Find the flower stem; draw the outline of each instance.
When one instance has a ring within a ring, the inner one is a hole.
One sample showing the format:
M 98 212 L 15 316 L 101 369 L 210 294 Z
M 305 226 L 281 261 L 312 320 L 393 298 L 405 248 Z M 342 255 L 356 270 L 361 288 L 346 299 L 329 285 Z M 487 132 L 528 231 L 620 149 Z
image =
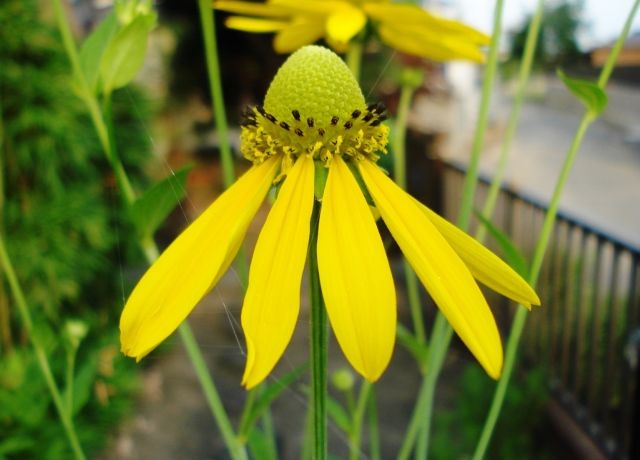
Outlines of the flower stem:
M 370 398 L 372 386 L 370 382 L 363 380 L 358 398 L 353 415 L 352 430 L 349 437 L 350 453 L 350 460 L 357 460 L 361 457 L 360 446 L 361 441 L 362 425 L 365 411 L 367 407 L 367 402 Z
M 309 254 L 310 290 L 311 302 L 311 344 L 313 419 L 314 437 L 314 460 L 325 460 L 327 456 L 326 417 L 327 379 L 326 373 L 327 363 L 327 319 L 320 285 L 317 256 L 317 245 L 320 204 L 315 201 L 312 218 L 312 229 L 310 241 Z
M 76 460 L 83 460 L 86 458 L 80 444 L 73 424 L 71 407 L 67 406 L 64 402 L 53 375 L 44 347 L 40 342 L 38 335 L 33 333 L 33 323 L 23 291 L 18 281 L 11 261 L 6 249 L 4 242 L 4 238 L 0 235 L 0 265 L 3 269 L 10 288 L 15 299 L 21 319 L 26 329 L 35 353 L 38 364 L 45 380 L 70 446 Z
M 507 162 L 515 133 L 518 126 L 521 109 L 524 101 L 538 38 L 544 10 L 544 0 L 538 0 L 535 12 L 530 24 L 526 39 L 524 51 L 520 67 L 516 94 L 509 118 L 504 138 L 501 146 L 501 150 L 497 166 L 482 211 L 482 215 L 486 218 L 490 220 L 492 216 L 506 169 Z M 486 234 L 486 226 L 480 226 L 476 233 L 476 239 L 483 241 Z
M 597 113 L 587 109 L 581 120 L 560 172 L 534 253 L 528 282 L 534 287 L 537 283 L 544 257 L 554 226 L 560 200 L 562 193 L 585 134 L 591 123 L 597 118 Z M 512 325 L 507 345 L 504 368 L 493 398 L 487 419 L 473 457 L 474 460 L 481 460 L 485 454 L 503 404 L 506 391 L 515 363 L 515 358 L 522 332 L 526 323 L 527 311 L 523 306 L 519 306 Z M 620 50 L 628 35 L 632 21 L 640 4 L 640 0 L 636 0 L 631 9 L 620 36 L 616 42 L 602 70 L 597 84 L 603 90 L 615 65 Z
M 373 385 L 371 389 L 371 394 L 368 400 L 368 414 L 369 432 L 370 450 L 369 454 L 370 460 L 381 460 L 380 444 L 380 440 L 378 426 L 378 419 L 376 403 L 376 395 L 375 388 Z
M 561 196 L 576 157 L 587 130 L 591 123 L 597 118 L 597 114 L 588 109 L 583 116 L 577 129 L 557 181 L 534 253 L 528 282 L 534 287 L 537 283 L 545 253 L 553 230 Z M 515 358 L 522 332 L 526 323 L 527 311 L 523 306 L 519 306 L 513 321 L 509 338 L 507 344 L 504 367 L 479 441 L 473 456 L 474 460 L 483 459 L 487 449 L 503 404 L 506 391 L 515 363 Z M 622 32 L 609 55 L 599 77 L 597 84 L 601 89 L 605 87 L 616 63 L 620 51 L 629 33 L 632 21 L 640 5 L 640 0 L 635 0 L 624 25 Z
M 421 433 L 422 437 L 420 449 L 426 459 L 428 453 L 431 423 L 435 390 L 440 372 L 452 337 L 453 331 L 441 313 L 438 311 L 432 331 L 429 350 L 427 357 L 427 373 L 423 380 L 418 399 L 399 457 L 400 460 L 408 458 L 416 438 L 418 430 L 421 424 L 425 426 Z M 493 25 L 492 36 L 484 78 L 478 118 L 469 165 L 465 178 L 458 224 L 463 229 L 468 228 L 473 207 L 480 155 L 484 142 L 484 136 L 487 127 L 491 96 L 497 68 L 504 0 L 496 0 Z
M 104 152 L 116 176 L 119 190 L 126 206 L 130 207 L 135 201 L 135 195 L 122 164 L 115 154 L 115 147 L 112 142 L 105 116 L 101 111 L 95 94 L 91 91 L 82 71 L 77 50 L 64 14 L 61 0 L 54 0 L 54 5 L 58 26 L 63 39 L 65 50 L 71 63 L 75 78 L 80 87 L 81 93 L 86 104 Z M 220 429 L 228 449 L 233 460 L 246 460 L 247 456 L 245 449 L 238 441 L 231 428 L 231 424 L 218 395 L 215 385 L 208 371 L 201 351 L 189 325 L 186 321 L 179 326 L 178 331 L 186 349 L 202 388 L 210 410 Z M 146 239 L 138 242 L 150 264 L 156 259 L 159 252 L 155 243 L 152 239 Z
M 395 182 L 403 189 L 407 190 L 406 167 L 406 134 L 408 117 L 412 98 L 415 91 L 415 87 L 408 84 L 402 84 L 395 123 L 394 137 L 392 147 L 394 163 L 393 169 Z M 414 328 L 414 332 L 419 343 L 426 344 L 426 336 L 419 294 L 418 279 L 406 259 L 403 259 L 403 266 L 406 283 L 408 303 Z

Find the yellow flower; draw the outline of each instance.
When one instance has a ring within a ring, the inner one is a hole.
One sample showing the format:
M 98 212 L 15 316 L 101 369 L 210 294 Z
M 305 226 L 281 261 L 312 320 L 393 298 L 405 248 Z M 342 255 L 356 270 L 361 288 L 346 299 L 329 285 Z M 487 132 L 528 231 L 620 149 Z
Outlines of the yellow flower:
M 278 196 L 262 228 L 253 255 L 241 319 L 249 353 L 242 383 L 249 389 L 259 383 L 271 372 L 291 339 L 299 312 L 301 281 L 309 244 L 311 215 L 315 200 L 321 198 L 317 247 L 320 284 L 330 322 L 344 354 L 355 369 L 371 382 L 379 378 L 391 358 L 396 332 L 396 297 L 391 272 L 368 200 L 373 203 L 418 276 L 457 333 L 492 378 L 499 377 L 502 365 L 502 346 L 494 318 L 474 279 L 526 306 L 540 303 L 536 294 L 511 268 L 465 233 L 427 209 L 393 183 L 375 164 L 379 153 L 385 153 L 388 129 L 384 124 L 384 108 L 380 105 L 366 105 L 361 90 L 348 68 L 332 51 L 316 46 L 307 46 L 294 53 L 279 70 L 265 97 L 264 105 L 246 111 L 241 137 L 241 153 L 254 164 L 168 247 L 141 279 L 128 300 L 121 318 L 122 352 L 140 360 L 178 327 L 198 302 L 219 280 L 234 258 L 251 221 L 273 183 L 279 184 Z M 317 178 L 326 172 L 326 186 Z
M 365 26 L 368 19 L 373 22 L 382 41 L 399 51 L 440 61 L 459 59 L 483 61 L 484 56 L 479 47 L 489 44 L 489 36 L 459 22 L 438 17 L 413 4 L 398 4 L 383 0 L 268 0 L 264 3 L 220 0 L 214 3 L 214 8 L 242 15 L 229 17 L 225 24 L 231 28 L 248 32 L 267 33 L 276 33 L 273 46 L 278 53 L 290 53 L 302 46 L 314 43 L 323 37 L 335 51 L 344 52 L 348 44 Z

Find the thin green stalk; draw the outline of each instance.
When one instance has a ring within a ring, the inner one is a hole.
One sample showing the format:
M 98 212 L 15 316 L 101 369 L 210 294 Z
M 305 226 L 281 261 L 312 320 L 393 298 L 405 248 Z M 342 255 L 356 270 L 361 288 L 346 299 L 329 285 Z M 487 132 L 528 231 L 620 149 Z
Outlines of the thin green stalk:
M 214 384 L 201 351 L 191 329 L 186 321 L 181 324 L 178 330 L 183 343 L 192 363 L 194 369 L 199 380 L 209 407 L 213 414 L 228 449 L 230 455 L 233 460 L 248 460 L 245 448 L 239 441 L 234 432 L 216 388 Z
M 66 377 L 66 386 L 65 388 L 66 404 L 67 412 L 71 418 L 73 413 L 74 389 L 74 376 L 75 372 L 76 350 L 74 349 L 72 350 L 67 350 Z
M 553 230 L 560 200 L 562 193 L 585 134 L 591 123 L 597 118 L 597 114 L 587 109 L 582 118 L 566 157 L 555 187 L 543 225 L 539 239 L 535 249 L 530 271 L 529 282 L 534 288 L 537 283 L 545 253 Z M 497 386 L 487 419 L 473 457 L 474 460 L 480 460 L 484 457 L 500 413 L 508 384 L 514 368 L 517 351 L 522 332 L 526 323 L 527 311 L 523 306 L 519 306 L 512 325 L 510 334 L 507 344 L 503 372 Z M 629 33 L 632 21 L 640 5 L 640 0 L 636 0 L 630 11 L 620 36 L 616 42 L 602 70 L 597 84 L 603 90 L 613 70 L 620 51 Z
M 394 181 L 403 189 L 407 190 L 406 167 L 406 138 L 407 124 L 411 103 L 415 89 L 414 85 L 402 84 L 395 123 L 394 136 L 392 148 L 394 161 Z M 418 341 L 422 344 L 426 343 L 426 335 L 424 327 L 424 321 L 420 302 L 418 281 L 415 273 L 410 266 L 406 259 L 403 259 L 403 266 L 406 283 L 407 293 L 407 298 L 412 320 L 415 335 Z
M 216 40 L 215 29 L 214 14 L 210 0 L 198 0 L 199 12 L 205 47 L 205 52 L 208 75 L 216 126 L 220 147 L 223 173 L 223 177 L 225 188 L 227 188 L 235 181 L 235 175 L 233 165 L 233 160 L 228 133 L 228 129 L 220 75 L 220 71 Z
M 482 211 L 482 215 L 486 218 L 490 220 L 492 216 L 503 179 L 505 173 L 512 142 L 518 125 L 521 109 L 523 105 L 537 43 L 544 10 L 544 0 L 538 0 L 535 12 L 532 18 L 525 42 L 525 46 L 521 64 L 520 64 L 516 95 L 513 104 L 509 117 L 504 139 L 501 146 L 501 150 L 497 166 Z M 476 238 L 481 242 L 486 235 L 486 226 L 480 226 L 476 233 Z
M 453 332 L 443 315 L 437 315 L 434 324 L 430 342 L 431 346 L 427 363 L 427 373 L 424 377 L 418 393 L 416 404 L 399 453 L 397 460 L 408 460 L 420 433 L 425 439 L 421 441 L 421 450 L 428 452 L 428 436 L 423 436 L 430 432 L 434 395 L 437 378 L 442 367 Z
M 372 384 L 364 379 L 361 386 L 360 391 L 353 415 L 352 422 L 352 430 L 349 437 L 350 453 L 350 460 L 358 460 L 360 457 L 360 448 L 362 427 L 365 411 L 367 407 L 367 402 L 371 393 Z
M 368 400 L 368 415 L 370 452 L 369 453 L 370 460 L 381 460 L 380 441 L 378 423 L 378 417 L 376 403 L 376 397 L 375 386 L 372 386 L 371 390 L 371 394 Z
M 117 179 L 117 184 L 126 206 L 131 206 L 135 200 L 135 195 L 122 164 L 115 154 L 114 145 L 110 142 L 109 128 L 95 96 L 89 88 L 80 66 L 79 56 L 60 0 L 53 0 L 59 29 L 62 36 L 65 49 L 72 66 L 75 77 L 80 87 L 105 154 L 110 162 Z M 234 434 L 228 417 L 220 400 L 216 387 L 209 373 L 201 351 L 189 325 L 186 321 L 179 326 L 178 331 L 198 378 L 213 416 L 220 429 L 228 449 L 233 460 L 247 460 L 247 455 L 244 446 L 240 444 Z M 159 253 L 157 247 L 152 239 L 138 241 L 149 263 L 153 263 Z
M 0 235 L 0 266 L 3 267 L 5 275 L 14 298 L 22 321 L 27 331 L 37 359 L 38 364 L 45 380 L 67 438 L 76 460 L 83 460 L 86 458 L 79 442 L 73 423 L 71 416 L 71 412 L 65 404 L 54 378 L 44 347 L 41 343 L 37 335 L 33 334 L 33 323 L 23 291 L 18 281 L 12 264 L 4 244 L 4 238 Z
M 350 41 L 346 57 L 346 63 L 349 68 L 352 72 L 356 80 L 359 80 L 360 76 L 361 64 L 363 49 L 363 43 L 358 36 Z
M 446 321 L 442 314 L 438 311 L 432 332 L 429 351 L 427 357 L 428 364 L 427 372 L 420 390 L 419 401 L 414 411 L 401 451 L 399 458 L 407 458 L 412 448 L 420 424 L 426 427 L 421 430 L 420 450 L 423 455 L 428 455 L 431 421 L 433 413 L 433 404 L 435 389 L 444 359 L 448 350 L 453 331 Z M 458 224 L 463 229 L 468 228 L 473 207 L 475 191 L 478 177 L 478 169 L 480 156 L 484 143 L 484 136 L 487 127 L 491 96 L 497 69 L 504 0 L 497 0 L 495 7 L 492 35 L 484 77 L 480 106 L 468 170 L 465 177 Z
M 458 224 L 463 230 L 468 228 L 474 204 L 474 199 L 478 176 L 479 163 L 489 119 L 490 102 L 497 69 L 500 40 L 502 29 L 502 17 L 504 0 L 496 0 L 491 42 L 489 50 L 487 63 L 484 75 L 479 113 L 473 142 L 469 165 L 465 177 L 460 212 L 458 218 Z
M 327 365 L 327 319 L 320 285 L 317 256 L 317 245 L 319 214 L 320 205 L 315 201 L 312 219 L 312 232 L 310 240 L 309 255 L 310 288 L 311 304 L 311 351 L 312 373 L 312 400 L 314 436 L 313 460 L 325 460 L 327 456 L 327 438 L 326 434 L 327 424 L 326 404 L 327 392 L 327 377 L 326 373 Z

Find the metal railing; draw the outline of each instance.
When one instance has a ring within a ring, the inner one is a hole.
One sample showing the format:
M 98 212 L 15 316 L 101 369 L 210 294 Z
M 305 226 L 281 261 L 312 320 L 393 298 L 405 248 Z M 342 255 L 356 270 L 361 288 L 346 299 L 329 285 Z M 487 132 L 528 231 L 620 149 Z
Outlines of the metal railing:
M 538 285 L 543 307 L 533 310 L 529 317 L 522 344 L 523 355 L 532 365 L 545 367 L 548 372 L 553 397 L 608 459 L 640 459 L 640 249 L 560 212 L 557 219 Z M 513 239 L 529 260 L 546 212 L 545 205 L 536 199 L 507 188 L 501 191 L 493 221 Z M 439 168 L 442 172 L 442 211 L 448 218 L 456 215 L 464 172 L 461 167 L 451 164 Z M 499 308 L 496 312 L 501 325 L 508 327 L 513 308 Z M 480 206 L 488 188 L 487 180 L 481 180 L 477 196 Z

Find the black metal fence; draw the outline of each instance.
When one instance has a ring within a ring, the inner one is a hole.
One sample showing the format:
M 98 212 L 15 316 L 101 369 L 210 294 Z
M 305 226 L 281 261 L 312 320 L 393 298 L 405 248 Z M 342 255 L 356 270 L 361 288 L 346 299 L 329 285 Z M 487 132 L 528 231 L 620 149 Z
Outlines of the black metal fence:
M 565 214 L 559 212 L 538 285 L 543 307 L 534 309 L 529 317 L 522 344 L 523 354 L 529 363 L 547 368 L 554 399 L 579 428 L 593 441 L 608 459 L 640 459 L 640 250 Z M 502 189 L 493 221 L 509 235 L 530 260 L 546 211 L 543 203 L 514 190 Z M 464 173 L 461 167 L 450 164 L 442 165 L 442 212 L 450 218 L 456 215 Z M 501 322 L 508 323 L 513 307 L 496 312 Z M 478 204 L 482 202 L 489 185 L 482 180 L 478 192 Z

